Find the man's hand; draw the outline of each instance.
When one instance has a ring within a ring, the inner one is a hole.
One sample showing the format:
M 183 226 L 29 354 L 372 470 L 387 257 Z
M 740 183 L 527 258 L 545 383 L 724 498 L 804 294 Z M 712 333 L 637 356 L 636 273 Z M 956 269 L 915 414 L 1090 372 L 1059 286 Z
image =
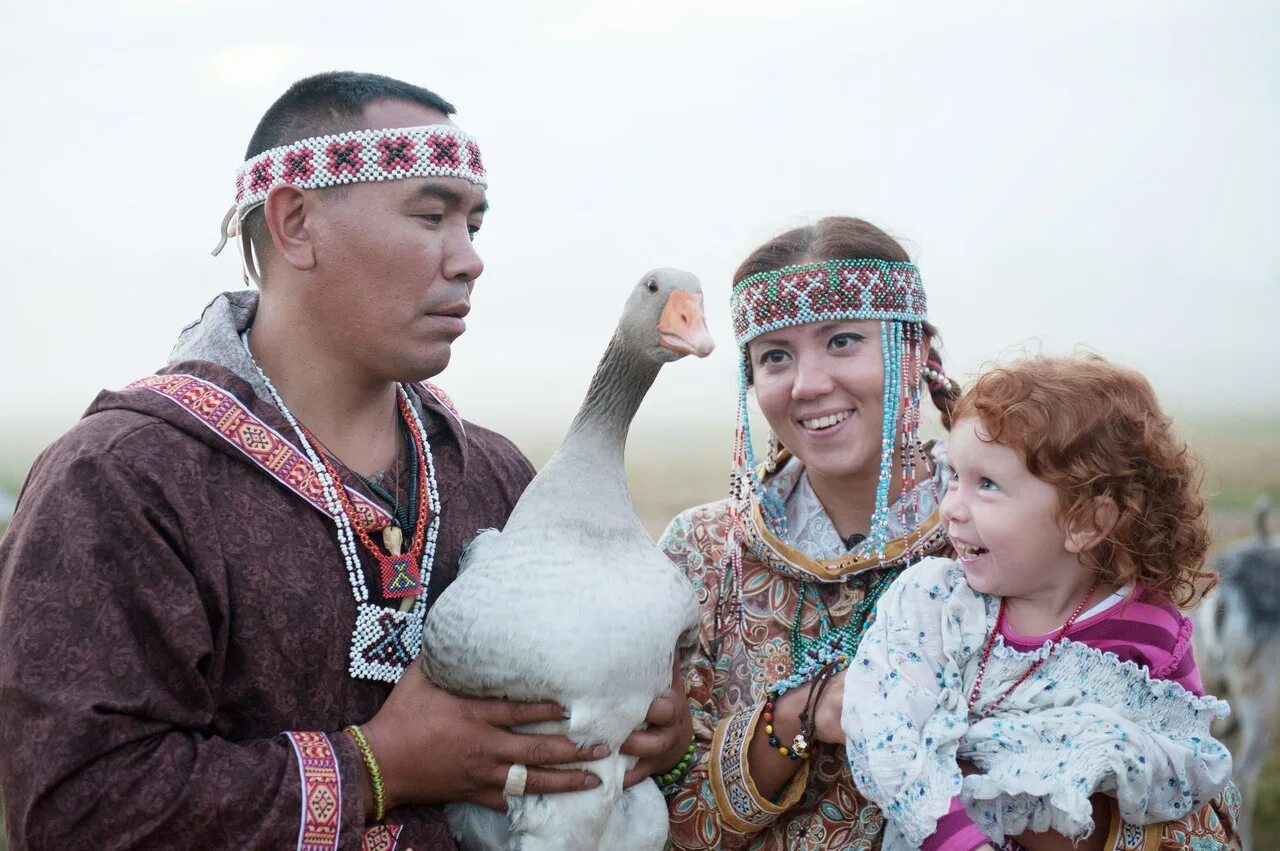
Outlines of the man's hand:
M 531 794 L 577 791 L 598 786 L 598 776 L 584 770 L 535 767 L 601 759 L 610 752 L 605 744 L 580 748 L 565 736 L 513 733 L 509 727 L 564 719 L 564 708 L 549 702 L 523 703 L 494 699 L 473 699 L 457 697 L 431 684 L 418 664 L 410 665 L 377 714 L 361 727 L 379 764 L 384 782 L 386 809 L 405 803 L 441 803 L 467 801 L 504 811 L 503 789 L 511 764 L 528 766 L 526 791 Z
M 677 657 L 670 690 L 651 704 L 646 717 L 647 729 L 634 732 L 621 745 L 621 753 L 639 757 L 637 764 L 624 775 L 624 787 L 629 788 L 650 776 L 668 771 L 677 764 L 687 751 L 692 735 L 692 715 L 687 699 L 684 680 Z

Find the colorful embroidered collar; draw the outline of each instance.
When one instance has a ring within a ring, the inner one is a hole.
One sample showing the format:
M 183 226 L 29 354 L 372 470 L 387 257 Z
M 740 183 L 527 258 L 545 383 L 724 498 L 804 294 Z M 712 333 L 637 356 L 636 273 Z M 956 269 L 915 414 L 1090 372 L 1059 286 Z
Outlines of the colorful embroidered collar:
M 939 494 L 945 491 L 947 481 L 945 447 L 935 444 L 932 450 L 933 475 L 920 481 L 899 496 L 889 513 L 898 522 L 890 523 L 888 539 L 879 553 L 869 540 L 849 551 L 833 555 L 810 551 L 798 537 L 799 530 L 786 529 L 782 535 L 770 528 L 758 501 L 748 495 L 748 515 L 743 524 L 742 543 L 759 561 L 777 572 L 803 582 L 842 582 L 865 571 L 905 566 L 946 547 L 945 528 L 938 511 Z M 772 476 L 762 476 L 766 490 L 790 508 L 797 495 L 794 485 L 802 466 L 784 449 L 778 457 L 778 472 Z M 793 481 L 785 487 L 786 494 L 779 494 L 773 486 L 785 472 L 791 472 Z

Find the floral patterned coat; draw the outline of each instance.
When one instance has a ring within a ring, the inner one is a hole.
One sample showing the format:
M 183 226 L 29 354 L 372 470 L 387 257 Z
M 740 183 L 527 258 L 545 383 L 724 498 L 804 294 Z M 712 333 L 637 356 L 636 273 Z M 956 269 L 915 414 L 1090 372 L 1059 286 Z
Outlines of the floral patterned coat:
M 767 851 L 833 849 L 879 850 L 885 822 L 879 810 L 860 796 L 854 787 L 843 747 L 820 744 L 775 801 L 764 798 L 755 790 L 746 765 L 748 745 L 756 730 L 769 685 L 791 674 L 790 631 L 802 590 L 799 580 L 765 564 L 773 559 L 805 560 L 793 549 L 764 532 L 757 513 L 753 530 L 770 548 L 762 554 L 759 546 L 744 551 L 739 581 L 721 567 L 730 524 L 730 503 L 725 500 L 687 510 L 672 521 L 660 542 L 667 555 L 692 581 L 701 607 L 700 636 L 685 671 L 698 755 L 696 764 L 669 799 L 671 848 Z M 1107 848 L 1152 851 L 1192 848 L 1202 851 L 1238 848 L 1235 823 L 1239 808 L 1239 793 L 1231 785 L 1220 797 L 1181 821 L 1146 827 L 1125 824 L 1113 810 Z M 834 627 L 845 623 L 885 568 L 847 559 L 807 563 L 806 569 L 833 572 L 842 580 L 816 583 Z M 716 636 L 723 615 L 721 596 L 739 593 L 730 586 L 741 580 L 742 620 Z M 806 605 L 801 622 L 802 635 L 816 637 L 821 627 L 815 606 Z M 942 545 L 935 536 L 928 550 L 937 551 Z M 930 553 L 917 551 L 913 560 Z

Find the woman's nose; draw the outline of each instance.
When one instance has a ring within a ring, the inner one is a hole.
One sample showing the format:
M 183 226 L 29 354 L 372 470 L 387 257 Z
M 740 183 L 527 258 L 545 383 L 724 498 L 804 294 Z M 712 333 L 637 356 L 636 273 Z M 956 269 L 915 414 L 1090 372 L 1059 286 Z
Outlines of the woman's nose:
M 792 389 L 792 398 L 797 399 L 814 399 L 832 391 L 834 385 L 829 373 L 821 364 L 809 359 L 801 357 L 797 359 L 796 377 Z

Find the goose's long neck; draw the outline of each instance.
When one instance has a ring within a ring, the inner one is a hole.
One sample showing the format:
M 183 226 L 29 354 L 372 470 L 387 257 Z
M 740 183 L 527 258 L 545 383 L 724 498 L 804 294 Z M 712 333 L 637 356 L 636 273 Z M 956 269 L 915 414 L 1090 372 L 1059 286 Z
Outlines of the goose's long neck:
M 632 420 L 661 368 L 661 364 L 629 355 L 618 331 L 611 340 L 596 370 L 585 398 L 560 451 L 567 454 L 590 453 L 602 464 L 616 464 L 621 471 L 626 440 Z

